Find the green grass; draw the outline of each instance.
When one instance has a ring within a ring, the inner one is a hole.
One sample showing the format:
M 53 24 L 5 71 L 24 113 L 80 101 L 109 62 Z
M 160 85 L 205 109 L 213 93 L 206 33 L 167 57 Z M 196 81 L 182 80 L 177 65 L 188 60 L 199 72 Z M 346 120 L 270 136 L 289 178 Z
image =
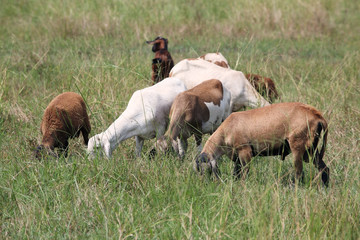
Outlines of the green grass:
M 360 239 L 360 52 L 360 5 L 356 0 L 278 1 L 162 1 L 79 1 L 1 0 L 0 14 L 0 238 L 39 239 L 61 238 L 218 239 L 293 239 Z M 92 125 L 91 136 L 104 130 L 121 114 L 134 91 L 151 85 L 151 47 L 145 44 L 145 40 L 151 40 L 159 35 L 169 38 L 169 49 L 176 63 L 186 57 L 196 57 L 208 52 L 220 51 L 229 61 L 232 68 L 269 77 L 274 80 L 282 101 L 300 101 L 314 106 L 322 111 L 329 124 L 328 146 L 324 159 L 331 172 L 329 189 L 324 189 L 313 165 L 304 164 L 305 182 L 297 186 L 290 183 L 294 175 L 291 155 L 283 162 L 277 157 L 254 158 L 247 180 L 234 181 L 231 175 L 233 164 L 225 157 L 221 163 L 221 180 L 214 181 L 209 178 L 195 174 L 192 167 L 196 152 L 193 139 L 183 163 L 172 156 L 158 156 L 150 162 L 146 156 L 154 141 L 146 141 L 142 158 L 135 158 L 135 140 L 131 139 L 121 143 L 110 160 L 100 158 L 88 159 L 81 139 L 71 140 L 68 158 L 36 160 L 32 158 L 32 149 L 41 141 L 40 124 L 44 110 L 53 97 L 65 91 L 80 92 L 87 103 Z

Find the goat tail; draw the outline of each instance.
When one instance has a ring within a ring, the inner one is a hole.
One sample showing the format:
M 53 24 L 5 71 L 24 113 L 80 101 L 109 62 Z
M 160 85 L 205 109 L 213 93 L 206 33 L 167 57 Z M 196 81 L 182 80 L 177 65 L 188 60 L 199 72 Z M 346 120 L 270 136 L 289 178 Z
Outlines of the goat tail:
M 328 135 L 327 123 L 324 121 L 319 121 L 318 124 L 316 131 L 314 142 L 314 148 L 316 148 L 318 144 L 320 137 L 320 135 L 322 131 L 324 132 L 323 139 L 323 143 L 321 147 L 320 151 L 316 151 L 316 156 L 315 154 L 316 161 L 322 161 L 325 152 L 327 141 L 327 133 Z
M 325 186 L 327 187 L 329 183 L 330 170 L 329 169 L 324 162 L 323 159 L 326 147 L 327 139 L 328 129 L 326 121 L 319 121 L 317 127 L 314 140 L 314 144 L 313 148 L 314 148 L 316 152 L 313 161 L 314 164 L 318 169 L 321 173 L 321 178 Z M 323 143 L 321 147 L 320 151 L 317 151 L 317 147 L 320 137 L 320 135 L 322 131 L 324 132 L 323 137 Z

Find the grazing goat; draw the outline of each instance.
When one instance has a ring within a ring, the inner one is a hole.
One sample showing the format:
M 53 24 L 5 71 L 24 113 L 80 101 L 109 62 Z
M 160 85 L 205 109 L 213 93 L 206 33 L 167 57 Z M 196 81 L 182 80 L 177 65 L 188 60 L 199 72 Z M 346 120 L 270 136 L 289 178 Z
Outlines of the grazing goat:
M 293 103 L 281 103 L 275 104 L 261 108 L 231 114 L 210 137 L 206 143 L 203 150 L 200 155 L 196 160 L 196 166 L 197 170 L 203 172 L 205 168 L 217 176 L 219 172 L 217 164 L 217 159 L 224 154 L 231 158 L 235 162 L 234 173 L 234 177 L 239 177 L 241 173 L 241 168 L 244 167 L 243 172 L 245 177 L 249 169 L 248 164 L 253 156 L 260 156 L 281 155 L 282 161 L 291 152 L 293 153 L 296 179 L 303 178 L 303 165 L 302 161 L 308 162 L 311 155 L 314 164 L 322 174 L 321 177 L 324 184 L 328 187 L 329 177 L 329 169 L 323 161 L 323 158 L 326 145 L 328 126 L 326 121 L 318 110 L 310 106 L 300 103 Z M 323 130 L 323 143 L 320 151 L 317 150 L 320 136 Z
M 280 97 L 279 96 L 275 88 L 275 84 L 272 80 L 272 79 L 255 74 L 245 74 L 245 76 L 249 81 L 252 85 L 260 94 L 271 102 Z M 198 58 L 198 59 L 202 59 L 215 64 L 221 67 L 230 69 L 230 67 L 227 60 L 221 53 L 217 52 L 218 53 L 208 53 Z
M 174 149 L 180 156 L 182 158 L 186 152 L 187 146 L 187 139 L 192 135 L 194 135 L 199 152 L 201 151 L 202 134 L 213 133 L 231 112 L 230 103 L 231 96 L 229 91 L 225 88 L 223 88 L 222 83 L 218 80 L 213 79 L 211 80 L 205 81 L 191 89 L 181 93 L 175 98 L 170 110 L 170 122 L 169 127 L 164 136 L 158 140 L 156 145 L 163 151 L 168 150 L 168 142 L 171 141 Z
M 254 87 L 260 94 L 266 98 L 268 98 L 270 102 L 272 102 L 277 98 L 279 98 L 278 92 L 276 90 L 274 82 L 273 83 L 272 79 L 255 74 L 246 74 L 245 76 Z
M 93 157 L 95 148 L 101 147 L 108 158 L 110 158 L 114 149 L 123 141 L 134 136 L 136 139 L 136 152 L 137 156 L 140 156 L 144 140 L 162 136 L 165 132 L 168 121 L 168 117 L 171 105 L 178 94 L 186 90 L 184 83 L 180 80 L 176 78 L 167 78 L 162 81 L 150 87 L 135 91 L 131 98 L 125 111 L 111 124 L 107 130 L 90 138 L 88 146 L 88 153 Z
M 42 149 L 45 149 L 53 153 L 54 148 L 59 148 L 64 154 L 66 158 L 67 155 L 67 150 L 69 138 L 79 137 L 80 132 L 82 133 L 85 145 L 88 145 L 88 135 L 91 130 L 89 119 L 87 112 L 85 103 L 83 99 L 79 94 L 72 92 L 65 92 L 54 98 L 49 104 L 45 110 L 42 120 L 40 129 L 42 136 L 42 141 L 35 151 L 36 158 L 40 158 Z
M 224 68 L 204 60 L 200 59 L 185 59 L 176 64 L 170 72 L 170 76 L 179 78 L 183 81 L 188 89 L 192 88 L 206 80 L 213 79 L 219 79 L 223 85 L 231 94 L 231 107 L 232 111 L 237 111 L 241 109 L 245 106 L 248 106 L 253 108 L 263 106 L 270 105 L 254 88 L 246 78 L 242 72 Z
M 174 63 L 170 54 L 167 49 L 168 41 L 166 38 L 158 37 L 155 40 L 151 41 L 146 41 L 147 44 L 151 44 L 153 45 L 152 50 L 155 54 L 155 58 L 152 61 L 152 79 L 154 84 L 155 84 L 170 76 L 169 75 L 170 71 L 173 67 Z
M 202 59 L 215 64 L 219 66 L 225 68 L 229 68 L 230 70 L 230 67 L 227 60 L 221 53 L 217 52 L 218 53 L 208 53 L 204 55 L 199 57 L 198 59 Z

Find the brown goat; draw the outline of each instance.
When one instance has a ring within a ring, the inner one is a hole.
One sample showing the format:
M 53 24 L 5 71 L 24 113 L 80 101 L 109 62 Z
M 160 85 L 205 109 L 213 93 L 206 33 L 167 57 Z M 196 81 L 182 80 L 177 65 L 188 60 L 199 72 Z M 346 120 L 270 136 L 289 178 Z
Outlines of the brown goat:
M 324 184 L 328 187 L 329 177 L 329 169 L 323 161 L 327 138 L 327 123 L 319 111 L 312 107 L 301 103 L 280 103 L 252 110 L 232 113 L 210 137 L 206 143 L 202 152 L 196 161 L 196 166 L 197 170 L 203 172 L 203 166 L 218 176 L 218 169 L 216 160 L 221 156 L 225 154 L 235 162 L 234 173 L 234 177 L 239 177 L 241 173 L 241 168 L 244 167 L 243 174 L 246 176 L 251 158 L 258 155 L 262 156 L 281 155 L 282 161 L 291 152 L 293 153 L 296 179 L 301 179 L 303 176 L 303 165 L 302 161 L 308 162 L 311 155 L 313 163 L 321 173 L 321 177 Z M 317 149 L 320 138 L 321 132 L 324 132 L 323 139 L 323 143 L 320 151 Z
M 173 149 L 183 158 L 187 149 L 188 144 L 187 140 L 191 135 L 195 135 L 196 144 L 200 153 L 201 149 L 202 134 L 214 132 L 221 123 L 228 117 L 231 112 L 230 104 L 231 96 L 230 92 L 225 88 L 219 80 L 212 79 L 203 82 L 193 88 L 181 93 L 177 95 L 170 109 L 170 124 L 163 138 L 160 138 L 157 142 L 157 146 L 162 151 L 168 150 L 168 142 L 172 142 Z
M 170 54 L 167 49 L 168 41 L 166 38 L 158 37 L 152 41 L 146 41 L 147 44 L 151 44 L 153 45 L 152 50 L 155 54 L 155 58 L 152 61 L 152 79 L 154 84 L 158 83 L 159 82 L 168 77 L 171 70 L 174 65 L 174 63 Z
M 65 92 L 54 98 L 49 104 L 45 110 L 41 124 L 40 130 L 43 137 L 41 144 L 35 151 L 35 157 L 40 158 L 42 148 L 52 152 L 55 148 L 59 148 L 64 154 L 66 158 L 67 155 L 67 150 L 69 138 L 79 137 L 80 131 L 82 132 L 85 146 L 88 144 L 88 135 L 91 130 L 89 119 L 87 112 L 85 103 L 83 99 L 79 94 L 72 92 Z
M 276 90 L 275 85 L 272 79 L 255 74 L 246 74 L 245 76 L 254 87 L 261 95 L 269 100 L 270 103 L 274 101 L 275 99 L 279 98 L 278 92 Z

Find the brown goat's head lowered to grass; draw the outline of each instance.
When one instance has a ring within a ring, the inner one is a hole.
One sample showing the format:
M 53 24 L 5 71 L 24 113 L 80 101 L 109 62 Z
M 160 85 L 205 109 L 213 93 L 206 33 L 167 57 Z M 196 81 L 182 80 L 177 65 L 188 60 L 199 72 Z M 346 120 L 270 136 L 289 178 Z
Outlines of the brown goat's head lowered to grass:
M 36 158 L 41 158 L 42 152 L 44 150 L 52 155 L 56 157 L 54 150 L 55 148 L 59 148 L 66 158 L 67 154 L 68 140 L 79 136 L 81 131 L 86 146 L 88 143 L 88 135 L 91 130 L 89 119 L 87 112 L 85 103 L 83 99 L 79 94 L 72 92 L 65 92 L 54 98 L 49 104 L 45 110 L 41 124 L 40 130 L 42 135 L 42 142 L 36 149 L 34 153 Z
M 170 54 L 167 49 L 168 44 L 168 40 L 166 38 L 158 37 L 151 41 L 146 41 L 147 44 L 151 44 L 153 45 L 152 50 L 155 54 L 155 56 L 153 60 L 152 61 L 152 79 L 154 84 L 159 82 L 168 77 L 171 70 L 174 65 L 174 63 Z
M 328 124 L 319 111 L 312 107 L 301 103 L 292 102 L 294 103 L 279 103 L 252 110 L 232 113 L 209 138 L 204 147 L 200 155 L 196 160 L 196 169 L 202 172 L 206 169 L 218 176 L 218 172 L 217 159 L 225 154 L 235 162 L 234 173 L 234 177 L 239 177 L 242 172 L 245 177 L 249 169 L 249 163 L 254 156 L 262 156 L 281 155 L 282 161 L 291 152 L 293 153 L 296 179 L 302 179 L 303 175 L 303 161 L 308 162 L 310 158 L 321 173 L 321 178 L 324 184 L 328 187 L 329 177 L 329 169 L 323 161 L 327 138 Z M 319 151 L 318 146 L 321 138 L 323 132 L 323 143 Z

